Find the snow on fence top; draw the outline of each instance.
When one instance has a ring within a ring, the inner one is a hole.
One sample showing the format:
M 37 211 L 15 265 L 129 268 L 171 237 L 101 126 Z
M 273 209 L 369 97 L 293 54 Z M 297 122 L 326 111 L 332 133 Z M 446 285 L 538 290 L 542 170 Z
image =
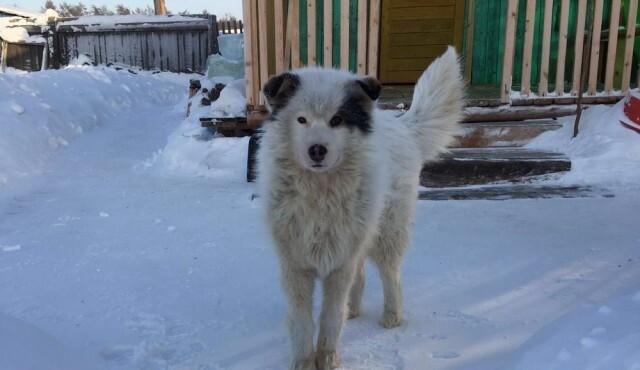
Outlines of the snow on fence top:
M 150 15 L 124 15 L 120 16 L 83 16 L 76 18 L 58 22 L 57 27 L 57 31 L 91 31 L 89 32 L 101 31 L 124 30 L 134 28 L 163 28 L 161 29 L 186 27 L 193 28 L 199 26 L 204 28 L 208 28 L 209 20 L 205 18 L 189 17 L 177 15 L 160 16 Z

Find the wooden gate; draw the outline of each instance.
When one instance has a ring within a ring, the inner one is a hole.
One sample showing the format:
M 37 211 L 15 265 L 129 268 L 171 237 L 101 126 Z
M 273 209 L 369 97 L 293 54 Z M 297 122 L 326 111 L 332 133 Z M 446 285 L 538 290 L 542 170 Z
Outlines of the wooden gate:
M 423 71 L 435 58 L 443 53 L 448 45 L 455 45 L 460 54 L 462 50 L 462 42 L 464 27 L 465 0 L 382 0 L 382 22 L 380 64 L 380 80 L 384 83 L 415 83 Z

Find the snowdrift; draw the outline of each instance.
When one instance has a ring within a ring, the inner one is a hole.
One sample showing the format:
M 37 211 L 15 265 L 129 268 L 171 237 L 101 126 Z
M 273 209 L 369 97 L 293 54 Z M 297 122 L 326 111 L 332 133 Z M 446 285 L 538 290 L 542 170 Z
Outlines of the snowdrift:
M 84 132 L 102 124 L 106 118 L 127 114 L 141 106 L 156 105 L 174 105 L 185 98 L 187 84 L 180 85 L 169 83 L 161 75 L 141 74 L 135 75 L 126 71 L 118 71 L 107 68 L 81 67 L 71 67 L 61 70 L 53 70 L 27 74 L 0 74 L 0 186 L 19 178 L 44 171 L 47 163 L 59 147 L 65 146 L 77 136 Z

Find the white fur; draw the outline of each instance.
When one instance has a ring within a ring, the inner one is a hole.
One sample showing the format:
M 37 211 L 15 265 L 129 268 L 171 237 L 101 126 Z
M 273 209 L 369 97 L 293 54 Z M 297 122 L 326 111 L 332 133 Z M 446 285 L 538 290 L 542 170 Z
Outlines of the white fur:
M 342 127 L 330 128 L 327 124 L 344 99 L 344 92 L 357 76 L 332 70 L 306 69 L 292 72 L 300 77 L 300 86 L 287 103 L 264 126 L 258 157 L 261 192 L 265 202 L 265 216 L 280 262 L 282 283 L 289 302 L 288 322 L 292 347 L 292 369 L 327 369 L 338 367 L 337 348 L 345 318 L 358 316 L 364 283 L 364 259 L 369 256 L 379 269 L 384 289 L 384 308 L 380 324 L 388 329 L 403 323 L 400 266 L 403 255 L 409 244 L 421 168 L 424 162 L 434 160 L 449 144 L 461 116 L 463 87 L 458 60 L 454 48 L 450 48 L 428 68 L 418 82 L 410 110 L 400 118 L 374 107 L 371 112 L 373 132 L 368 134 Z M 316 277 L 323 281 L 323 302 L 317 342 L 314 350 L 314 326 L 312 314 L 312 296 Z M 309 145 L 322 143 L 329 151 L 321 169 L 311 168 L 306 152 Z M 297 117 L 306 117 L 307 124 L 296 122 Z

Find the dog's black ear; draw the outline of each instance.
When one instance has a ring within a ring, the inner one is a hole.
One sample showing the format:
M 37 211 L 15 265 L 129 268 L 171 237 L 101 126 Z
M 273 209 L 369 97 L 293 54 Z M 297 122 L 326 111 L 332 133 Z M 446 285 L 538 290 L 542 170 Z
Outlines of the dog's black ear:
M 286 72 L 279 75 L 271 77 L 263 87 L 263 92 L 269 104 L 273 109 L 277 109 L 285 105 L 289 99 L 296 91 L 300 84 L 300 79 L 295 73 Z
M 356 81 L 362 89 L 371 99 L 375 101 L 380 95 L 382 87 L 380 83 L 377 79 L 373 77 L 368 76 L 357 80 Z

